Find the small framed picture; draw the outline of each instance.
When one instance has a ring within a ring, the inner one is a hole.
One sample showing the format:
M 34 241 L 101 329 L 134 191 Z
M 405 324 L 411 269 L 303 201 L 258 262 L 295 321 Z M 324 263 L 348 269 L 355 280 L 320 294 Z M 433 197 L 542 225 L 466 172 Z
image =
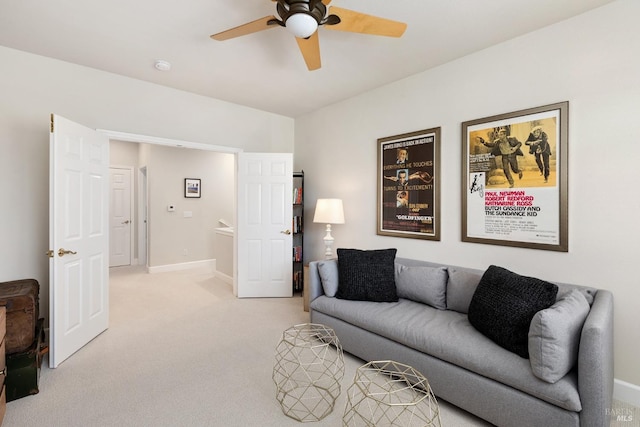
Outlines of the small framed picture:
M 185 178 L 184 195 L 185 198 L 201 198 L 201 179 Z

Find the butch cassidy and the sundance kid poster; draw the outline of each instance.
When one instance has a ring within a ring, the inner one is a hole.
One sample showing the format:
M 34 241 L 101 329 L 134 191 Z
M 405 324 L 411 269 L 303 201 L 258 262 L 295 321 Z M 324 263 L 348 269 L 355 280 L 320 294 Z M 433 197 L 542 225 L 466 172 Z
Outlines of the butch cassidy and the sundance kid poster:
M 529 113 L 463 123 L 463 148 L 466 156 L 463 195 L 463 241 L 496 244 L 562 251 L 567 251 L 566 208 L 567 167 L 566 150 L 566 103 L 535 109 Z

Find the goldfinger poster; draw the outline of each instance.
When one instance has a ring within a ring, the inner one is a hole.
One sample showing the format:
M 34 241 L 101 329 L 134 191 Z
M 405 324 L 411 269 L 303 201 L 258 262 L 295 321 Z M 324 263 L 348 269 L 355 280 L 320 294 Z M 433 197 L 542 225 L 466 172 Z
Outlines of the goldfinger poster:
M 434 240 L 440 240 L 439 172 L 440 152 L 440 127 L 378 139 L 378 218 L 377 234 L 383 235 Z

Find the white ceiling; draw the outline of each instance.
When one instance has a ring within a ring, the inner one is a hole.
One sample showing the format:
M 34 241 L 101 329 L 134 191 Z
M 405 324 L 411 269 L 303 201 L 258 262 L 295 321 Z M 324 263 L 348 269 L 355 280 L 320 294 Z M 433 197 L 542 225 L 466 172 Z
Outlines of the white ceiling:
M 334 0 L 331 5 L 408 23 L 404 37 L 398 39 L 319 29 L 322 69 L 308 72 L 293 36 L 280 27 L 221 42 L 210 39 L 209 35 L 275 13 L 275 3 L 269 0 L 0 0 L 0 45 L 54 58 L 287 116 L 295 117 L 444 63 L 611 2 L 612 0 Z M 155 59 L 165 59 L 173 65 L 170 72 L 159 72 L 154 67 Z

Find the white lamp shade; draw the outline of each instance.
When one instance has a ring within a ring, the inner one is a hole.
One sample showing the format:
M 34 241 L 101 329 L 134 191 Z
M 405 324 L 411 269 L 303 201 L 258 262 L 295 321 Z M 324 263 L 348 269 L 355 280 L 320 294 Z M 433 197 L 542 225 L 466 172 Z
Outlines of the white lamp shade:
M 318 27 L 318 23 L 314 17 L 305 13 L 296 13 L 287 18 L 285 25 L 287 30 L 299 38 L 307 38 L 311 36 L 316 31 Z
M 345 223 L 344 219 L 343 204 L 341 199 L 318 199 L 317 202 L 313 221 L 314 223 L 337 224 L 343 224 Z

